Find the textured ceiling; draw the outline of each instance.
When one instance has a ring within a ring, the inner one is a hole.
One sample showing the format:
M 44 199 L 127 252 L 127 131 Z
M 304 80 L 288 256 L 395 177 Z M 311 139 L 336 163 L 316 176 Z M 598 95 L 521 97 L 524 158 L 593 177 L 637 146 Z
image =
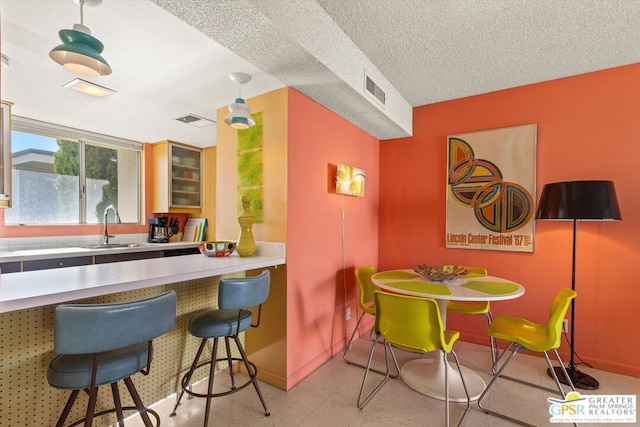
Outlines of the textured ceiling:
M 392 83 L 411 105 L 416 106 L 559 78 L 640 61 L 640 0 L 452 0 L 448 1 L 428 0 L 316 0 L 364 53 Z
M 411 133 L 411 109 L 405 107 L 424 105 L 633 63 L 640 62 L 640 32 L 635 30 L 640 22 L 640 1 L 627 0 L 348 0 L 242 0 L 213 2 L 205 0 L 152 0 L 172 13 L 287 85 L 295 88 L 381 139 L 405 136 Z M 392 104 L 382 108 L 362 93 L 364 71 L 372 73 Z
M 140 141 L 172 139 L 203 146 L 215 144 L 215 127 L 195 128 L 173 120 L 188 112 L 208 118 L 237 95 L 237 89 L 226 77 L 233 70 L 252 74 L 253 80 L 241 89 L 246 99 L 285 85 L 296 89 L 380 139 L 408 136 L 412 131 L 412 107 L 633 63 L 640 62 L 640 0 L 209 0 L 104 0 L 99 7 L 85 8 L 85 22 L 105 45 L 104 54 L 114 69 L 113 75 L 93 79 L 96 83 L 115 89 L 118 93 L 100 101 L 61 88 L 74 77 L 48 58 L 48 51 L 59 42 L 56 32 L 78 21 L 78 5 L 72 0 L 0 0 L 2 27 L 2 51 L 10 56 L 13 65 L 2 71 L 2 97 L 15 102 L 15 114 Z M 387 105 L 382 106 L 363 91 L 365 72 L 387 93 Z

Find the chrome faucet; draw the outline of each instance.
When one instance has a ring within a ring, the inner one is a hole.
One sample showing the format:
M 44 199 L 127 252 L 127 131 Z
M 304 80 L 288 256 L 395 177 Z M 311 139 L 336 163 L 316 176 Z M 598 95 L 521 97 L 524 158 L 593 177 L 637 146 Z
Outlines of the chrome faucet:
M 115 235 L 109 235 L 108 230 L 108 223 L 107 219 L 109 210 L 113 210 L 115 217 L 116 223 L 120 224 L 121 220 L 119 214 L 117 210 L 113 205 L 110 205 L 105 208 L 104 212 L 103 225 L 103 243 L 101 244 L 108 245 L 109 243 L 109 238 L 115 237 Z

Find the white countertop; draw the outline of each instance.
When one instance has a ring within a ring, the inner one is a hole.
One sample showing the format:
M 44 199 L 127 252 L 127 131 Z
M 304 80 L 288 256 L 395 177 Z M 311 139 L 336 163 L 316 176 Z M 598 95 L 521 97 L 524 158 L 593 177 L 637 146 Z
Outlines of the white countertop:
M 4 262 L 25 261 L 58 258 L 63 258 L 83 256 L 93 256 L 122 253 L 142 252 L 177 249 L 197 247 L 198 242 L 184 241 L 179 242 L 163 243 L 133 243 L 137 246 L 128 247 L 96 248 L 77 246 L 57 248 L 34 249 L 10 251 L 0 251 L 0 263 Z
M 235 253 L 226 257 L 207 257 L 200 254 L 166 258 L 159 258 L 35 271 L 3 274 L 0 277 L 0 312 L 5 312 L 60 303 L 80 299 L 167 284 L 284 264 L 285 260 L 285 244 L 277 243 L 257 242 L 258 249 L 254 257 L 240 257 Z

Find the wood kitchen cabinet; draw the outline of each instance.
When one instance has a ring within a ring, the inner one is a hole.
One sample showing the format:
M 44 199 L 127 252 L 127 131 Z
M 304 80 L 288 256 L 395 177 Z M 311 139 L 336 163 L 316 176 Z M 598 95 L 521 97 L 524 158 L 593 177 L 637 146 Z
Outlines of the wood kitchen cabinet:
M 203 169 L 202 154 L 202 149 L 171 141 L 162 141 L 154 144 L 153 149 L 153 211 L 165 213 L 177 212 L 186 213 L 200 213 L 203 205 L 202 194 Z
M 12 163 L 11 158 L 12 154 L 11 141 L 11 113 L 12 103 L 5 101 L 1 101 L 0 106 L 0 208 L 11 208 L 12 170 Z

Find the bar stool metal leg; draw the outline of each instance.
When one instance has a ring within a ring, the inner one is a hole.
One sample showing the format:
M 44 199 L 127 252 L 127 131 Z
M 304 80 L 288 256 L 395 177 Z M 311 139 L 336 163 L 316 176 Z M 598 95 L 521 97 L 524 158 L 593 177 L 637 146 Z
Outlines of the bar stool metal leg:
M 198 350 L 191 366 L 189 370 L 181 380 L 181 388 L 175 405 L 173 411 L 168 415 L 171 417 L 175 416 L 177 407 L 180 405 L 180 402 L 185 392 L 184 387 L 185 382 L 188 386 L 188 390 L 191 391 L 190 383 L 193 374 L 196 368 L 201 355 L 207 342 L 207 339 L 202 339 Z M 190 398 L 192 393 L 189 393 Z

